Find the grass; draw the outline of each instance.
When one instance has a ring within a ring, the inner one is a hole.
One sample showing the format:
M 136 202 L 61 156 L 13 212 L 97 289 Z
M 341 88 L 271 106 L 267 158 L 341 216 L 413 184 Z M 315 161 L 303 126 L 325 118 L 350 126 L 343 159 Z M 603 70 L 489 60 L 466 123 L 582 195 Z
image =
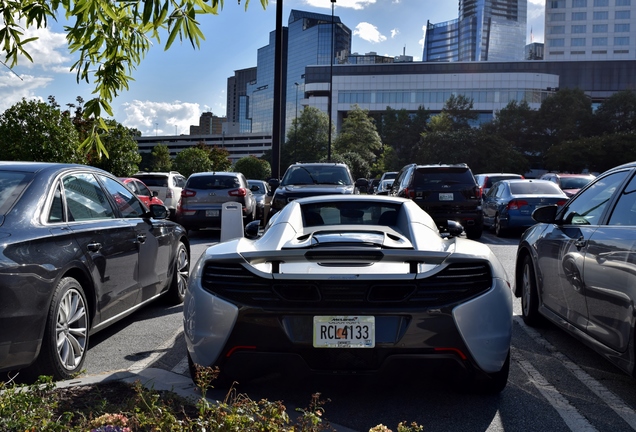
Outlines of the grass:
M 216 431 L 275 432 L 279 431 L 302 432 L 335 431 L 326 419 L 324 406 L 328 401 L 322 400 L 319 393 L 313 394 L 307 408 L 299 410 L 293 421 L 282 401 L 271 402 L 266 399 L 255 401 L 231 388 L 223 401 L 212 403 L 203 397 L 196 399 L 186 399 L 172 392 L 147 389 L 140 381 L 130 384 L 120 381 L 113 381 L 73 387 L 57 388 L 51 377 L 41 377 L 35 384 L 21 385 L 14 382 L 0 383 L 0 431 L 39 432 L 123 432 L 152 431 L 207 432 Z M 218 376 L 218 369 L 198 368 L 196 383 L 203 396 Z M 401 422 L 397 427 L 396 432 L 421 432 L 424 428 L 414 423 L 408 425 Z M 370 432 L 392 432 L 384 424 L 370 428 Z

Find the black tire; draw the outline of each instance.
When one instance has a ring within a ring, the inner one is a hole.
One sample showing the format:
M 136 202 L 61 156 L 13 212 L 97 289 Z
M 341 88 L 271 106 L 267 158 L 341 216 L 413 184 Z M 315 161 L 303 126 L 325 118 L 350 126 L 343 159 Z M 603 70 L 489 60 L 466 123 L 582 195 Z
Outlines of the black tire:
M 480 224 L 475 226 L 466 229 L 466 237 L 469 239 L 476 240 L 480 238 L 481 238 L 483 231 L 483 224 Z
M 508 351 L 507 357 L 501 370 L 497 372 L 484 375 L 481 379 L 477 379 L 473 382 L 472 389 L 474 392 L 482 394 L 499 394 L 506 386 L 508 381 L 510 365 L 510 351 Z
M 167 302 L 171 304 L 179 304 L 183 302 L 189 278 L 190 264 L 190 257 L 187 248 L 183 242 L 179 242 L 175 258 L 173 276 L 166 297 Z
M 89 318 L 86 298 L 83 288 L 77 280 L 71 277 L 64 277 L 56 286 L 49 309 L 40 353 L 35 363 L 25 371 L 31 377 L 36 378 L 40 375 L 52 376 L 56 380 L 66 380 L 74 378 L 82 369 L 86 356 L 89 338 Z
M 494 225 L 494 230 L 497 237 L 505 237 L 506 235 L 506 231 L 501 225 L 501 224 L 499 216 L 498 214 L 495 218 Z
M 523 260 L 522 264 L 521 281 L 521 297 L 522 317 L 525 323 L 529 326 L 536 326 L 540 324 L 542 319 L 538 311 L 539 301 L 537 289 L 535 272 L 531 257 L 527 254 Z

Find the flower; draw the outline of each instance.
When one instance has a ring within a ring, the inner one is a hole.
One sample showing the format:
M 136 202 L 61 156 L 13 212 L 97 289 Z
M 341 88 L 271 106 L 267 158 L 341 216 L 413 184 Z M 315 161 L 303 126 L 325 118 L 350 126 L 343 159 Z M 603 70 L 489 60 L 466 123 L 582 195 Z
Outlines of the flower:
M 124 415 L 120 414 L 104 414 L 91 422 L 91 426 L 94 427 L 90 432 L 131 432 L 131 429 L 127 427 L 128 419 Z

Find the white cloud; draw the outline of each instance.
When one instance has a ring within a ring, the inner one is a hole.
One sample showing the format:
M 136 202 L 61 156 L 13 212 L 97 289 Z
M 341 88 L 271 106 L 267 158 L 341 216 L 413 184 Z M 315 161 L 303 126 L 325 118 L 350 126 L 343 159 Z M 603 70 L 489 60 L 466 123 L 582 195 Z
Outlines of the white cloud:
M 35 94 L 40 89 L 46 87 L 53 79 L 49 77 L 37 77 L 29 75 L 22 75 L 19 77 L 9 71 L 0 71 L 0 113 L 4 111 L 20 101 L 24 98 L 28 100 L 33 99 L 41 100 L 43 99 Z
M 353 36 L 358 36 L 362 39 L 369 42 L 374 43 L 379 43 L 385 41 L 387 38 L 378 31 L 377 27 L 369 23 L 365 22 L 362 22 L 358 24 L 353 32 Z
M 376 0 L 337 0 L 336 5 L 338 7 L 350 8 L 356 10 L 361 10 L 370 5 L 376 3 Z M 331 2 L 324 0 L 305 0 L 305 3 L 310 6 L 320 8 L 331 8 Z
M 201 112 L 199 104 L 178 101 L 170 102 L 159 102 L 135 100 L 129 103 L 125 103 L 121 106 L 127 117 L 121 122 L 126 126 L 138 129 L 144 136 L 153 135 L 168 135 L 181 134 L 188 134 L 190 125 L 198 125 Z
M 19 65 L 29 68 L 40 67 L 46 70 L 52 70 L 56 72 L 68 73 L 71 65 L 71 58 L 68 54 L 66 35 L 63 33 L 55 33 L 47 28 L 29 28 L 24 31 L 24 39 L 34 37 L 39 38 L 23 46 L 32 58 L 33 62 L 29 61 L 26 57 L 20 56 L 19 61 Z
M 545 6 L 545 0 L 528 0 L 529 3 L 536 5 Z
M 395 28 L 397 29 L 392 29 L 391 32 L 391 37 L 392 39 L 396 37 L 396 36 L 400 34 L 400 33 L 399 29 Z

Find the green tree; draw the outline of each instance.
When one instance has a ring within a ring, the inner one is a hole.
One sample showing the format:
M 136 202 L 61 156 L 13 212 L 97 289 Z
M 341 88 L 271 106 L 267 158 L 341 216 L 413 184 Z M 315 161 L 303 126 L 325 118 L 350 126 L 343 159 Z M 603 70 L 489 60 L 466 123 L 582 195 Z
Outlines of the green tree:
M 358 105 L 354 105 L 343 121 L 342 127 L 334 142 L 334 151 L 341 154 L 350 153 L 355 153 L 365 161 L 370 166 L 377 158 L 382 148 L 382 142 L 376 128 L 374 120 L 368 114 L 368 110 L 361 109 Z
M 83 162 L 78 148 L 79 144 L 79 139 L 77 131 L 68 115 L 60 111 L 56 105 L 37 101 L 24 99 L 6 110 L 0 117 L 0 151 L 3 160 L 78 163 Z
M 372 168 L 372 174 L 376 175 L 386 171 L 397 171 L 407 164 L 412 163 L 415 159 L 415 151 L 421 139 L 421 133 L 425 132 L 429 129 L 428 126 L 430 115 L 429 111 L 420 106 L 413 114 L 404 109 L 394 110 L 388 107 L 382 115 L 377 123 L 379 132 L 383 145 L 382 153 Z
M 291 129 L 287 133 L 286 141 L 281 151 L 281 161 L 280 165 L 282 173 L 291 163 L 298 162 L 313 162 L 327 156 L 329 121 L 328 115 L 315 107 L 307 106 L 302 111 L 299 117 L 293 120 Z
M 452 131 L 454 126 L 453 121 L 448 113 L 442 112 L 439 114 L 431 116 L 429 124 L 429 128 L 431 132 L 439 133 L 450 132 Z
M 331 162 L 342 163 L 346 164 L 349 168 L 354 181 L 359 178 L 369 178 L 371 168 L 367 160 L 365 159 L 359 154 L 355 152 L 347 152 L 345 153 L 337 153 L 332 156 Z M 326 157 L 320 161 L 327 162 Z
M 546 155 L 546 168 L 553 170 L 569 172 L 582 172 L 585 168 L 592 172 L 603 172 L 613 167 L 636 160 L 636 134 L 632 133 L 623 132 L 582 138 L 578 140 L 569 141 L 553 146 Z
M 28 46 L 38 38 L 23 38 L 24 30 L 31 28 L 47 28 L 49 19 L 57 20 L 59 15 L 73 21 L 65 29 L 69 49 L 78 57 L 72 68 L 76 73 L 76 80 L 94 83 L 96 97 L 86 102 L 84 116 L 95 120 L 90 134 L 81 146 L 87 153 L 94 148 L 99 156 L 107 151 L 98 134 L 99 129 L 106 130 L 107 126 L 102 114 L 113 115 L 110 103 L 120 93 L 128 89 L 132 74 L 153 45 L 163 45 L 160 36 L 166 33 L 165 50 L 169 49 L 175 40 L 181 41 L 185 39 L 196 49 L 205 38 L 200 28 L 199 16 L 206 14 L 216 15 L 223 6 L 223 0 L 139 0 L 123 1 L 95 0 L 15 0 L 0 2 L 0 12 L 4 26 L 0 32 L 0 45 L 10 68 L 16 66 L 21 55 L 32 61 Z M 269 0 L 260 0 L 263 9 L 267 6 Z M 245 7 L 250 3 L 246 0 Z
M 615 93 L 601 103 L 595 113 L 597 129 L 596 134 L 608 133 L 631 132 L 636 132 L 636 92 L 630 89 Z
M 93 149 L 88 158 L 93 166 L 101 168 L 119 177 L 127 177 L 139 171 L 138 165 L 142 159 L 138 151 L 137 141 L 133 138 L 139 133 L 136 129 L 126 127 L 113 120 L 107 120 L 108 130 L 102 137 L 102 141 L 110 156 L 109 158 L 101 156 Z
M 215 146 L 208 150 L 208 157 L 212 164 L 212 169 L 215 171 L 228 171 L 232 168 L 232 163 L 229 158 L 230 154 L 229 151 L 224 148 Z
M 248 156 L 240 159 L 234 164 L 234 171 L 244 174 L 246 178 L 251 179 L 266 180 L 271 177 L 271 165 L 266 161 L 253 156 Z
M 453 123 L 454 127 L 459 128 L 470 128 L 470 122 L 478 119 L 478 113 L 473 110 L 473 99 L 461 94 L 457 95 L 453 94 L 445 103 L 442 112 L 449 116 Z
M 212 163 L 205 151 L 196 147 L 192 147 L 185 149 L 178 153 L 173 163 L 174 168 L 187 178 L 194 173 L 212 171 L 213 168 Z
M 163 144 L 157 144 L 153 149 L 151 153 L 150 166 L 150 171 L 163 172 L 167 172 L 172 170 L 172 160 L 170 155 L 170 151 L 167 145 Z

